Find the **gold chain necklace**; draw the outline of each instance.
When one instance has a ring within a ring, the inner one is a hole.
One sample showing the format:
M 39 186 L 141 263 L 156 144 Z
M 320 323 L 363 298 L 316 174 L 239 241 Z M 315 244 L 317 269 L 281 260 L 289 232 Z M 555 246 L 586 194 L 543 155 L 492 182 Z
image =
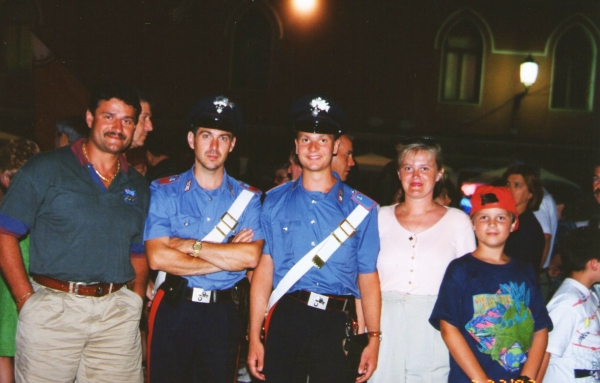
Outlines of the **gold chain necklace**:
M 112 178 L 109 179 L 105 177 L 97 170 L 95 168 L 92 163 L 92 167 L 97 175 L 104 181 L 110 184 L 115 178 L 119 172 L 120 170 L 120 160 L 117 160 L 117 168 L 115 173 Z M 82 146 L 84 155 L 88 162 L 91 164 L 91 162 L 89 158 L 87 152 L 86 147 L 87 139 L 83 144 Z
M 415 226 L 411 229 L 408 224 L 408 222 L 407 221 L 407 226 L 409 230 L 410 233 L 412 233 L 408 239 L 411 241 L 416 238 L 417 233 L 413 230 L 416 228 L 418 228 L 423 220 L 433 208 L 434 206 L 432 205 L 418 222 L 416 226 Z M 412 219 L 410 219 L 410 222 L 412 222 Z

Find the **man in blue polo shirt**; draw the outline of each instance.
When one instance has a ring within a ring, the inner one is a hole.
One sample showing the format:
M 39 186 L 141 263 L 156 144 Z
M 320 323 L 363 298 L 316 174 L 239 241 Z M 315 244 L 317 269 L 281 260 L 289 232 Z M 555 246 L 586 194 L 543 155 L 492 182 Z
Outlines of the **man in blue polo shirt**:
M 138 327 L 148 270 L 142 238 L 149 200 L 148 185 L 144 178 L 128 166 L 122 153 L 129 147 L 140 110 L 139 98 L 134 90 L 111 83 L 91 95 L 85 120 L 90 128 L 89 138 L 77 140 L 73 145 L 37 155 L 16 174 L 0 207 L 0 267 L 20 312 L 17 332 L 15 364 L 17 382 L 77 381 L 82 382 L 142 382 L 140 337 Z M 30 232 L 30 271 L 33 283 L 27 278 L 18 244 L 18 238 Z
M 236 304 L 245 298 L 239 294 L 247 285 L 246 270 L 257 265 L 263 247 L 263 236 L 260 224 L 260 191 L 234 179 L 227 174 L 224 167 L 225 160 L 236 144 L 236 135 L 243 126 L 240 108 L 223 95 L 202 99 L 194 106 L 188 120 L 190 128 L 188 143 L 195 153 L 194 166 L 185 173 L 155 181 L 151 185 L 151 203 L 144 236 L 150 267 L 170 273 L 154 299 L 150 315 L 149 354 L 149 382 L 211 382 L 234 382 L 241 330 Z M 241 195 L 249 197 L 247 204 L 239 209 Z M 179 289 L 173 286 L 172 281 L 176 281 Z M 235 201 L 237 208 L 231 208 Z
M 265 246 L 259 265 L 254 271 L 251 293 L 248 365 L 253 375 L 259 379 L 271 382 L 305 382 L 308 375 L 311 382 L 365 382 L 376 368 L 380 337 L 379 327 L 381 296 L 376 264 L 379 247 L 376 202 L 344 185 L 331 168 L 332 158 L 339 148 L 344 119 L 342 110 L 327 97 L 306 96 L 296 101 L 292 108 L 292 118 L 295 134 L 296 151 L 303 168 L 301 177 L 268 191 L 261 214 L 261 222 L 265 236 Z M 356 371 L 351 371 L 342 347 L 348 316 L 348 309 L 361 296 L 365 322 L 369 332 L 369 343 L 362 353 L 360 364 Z M 264 348 L 261 342 L 261 329 L 272 287 L 278 288 L 292 268 L 314 249 L 320 249 L 312 260 L 315 265 L 299 278 L 275 306 L 265 322 L 266 342 Z M 336 237 L 332 242 L 344 240 L 326 263 L 319 257 L 326 246 L 317 247 L 336 230 L 342 225 L 345 235 Z M 355 226 L 355 234 L 351 234 L 354 227 L 345 221 L 357 208 L 364 209 L 364 219 Z

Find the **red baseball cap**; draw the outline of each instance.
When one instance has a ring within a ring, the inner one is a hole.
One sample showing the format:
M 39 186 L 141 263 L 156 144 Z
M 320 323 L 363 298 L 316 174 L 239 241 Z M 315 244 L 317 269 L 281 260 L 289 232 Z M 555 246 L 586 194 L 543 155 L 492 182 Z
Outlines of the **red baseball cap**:
M 470 214 L 471 217 L 477 212 L 483 209 L 492 208 L 500 208 L 506 210 L 515 216 L 515 224 L 514 231 L 518 228 L 519 223 L 518 216 L 514 199 L 509 189 L 505 187 L 484 185 L 477 188 L 471 198 L 471 202 L 472 208 Z

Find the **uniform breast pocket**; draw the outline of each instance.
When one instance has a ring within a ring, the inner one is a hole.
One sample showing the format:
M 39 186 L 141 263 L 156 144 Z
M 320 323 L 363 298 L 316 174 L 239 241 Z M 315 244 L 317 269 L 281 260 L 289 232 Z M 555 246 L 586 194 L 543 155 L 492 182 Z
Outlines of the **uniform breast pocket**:
M 357 269 L 357 242 L 354 238 L 350 238 L 343 243 L 331 256 L 327 263 L 330 267 L 334 268 L 343 272 L 352 272 Z
M 271 251 L 275 253 L 270 255 L 278 257 L 285 256 L 284 264 L 287 263 L 294 263 L 293 257 L 294 251 L 299 244 L 299 239 L 301 235 L 301 220 L 291 220 L 289 221 L 277 221 L 272 224 L 273 236 L 273 245 Z
M 190 238 L 199 239 L 200 227 L 201 220 L 199 218 L 190 216 L 175 216 L 171 218 L 172 236 L 180 238 L 186 239 Z

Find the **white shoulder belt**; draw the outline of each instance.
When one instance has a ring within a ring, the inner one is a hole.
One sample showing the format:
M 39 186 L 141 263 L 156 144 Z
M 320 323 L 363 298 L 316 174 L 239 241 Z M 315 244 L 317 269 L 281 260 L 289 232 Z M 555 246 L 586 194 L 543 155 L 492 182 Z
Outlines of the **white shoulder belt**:
M 320 269 L 337 249 L 348 239 L 356 233 L 356 229 L 368 214 L 370 210 L 359 204 L 346 219 L 342 221 L 334 231 L 320 243 L 309 252 L 297 263 L 291 268 L 277 286 L 270 296 L 268 304 L 267 313 L 284 294 L 306 273 L 314 266 Z

